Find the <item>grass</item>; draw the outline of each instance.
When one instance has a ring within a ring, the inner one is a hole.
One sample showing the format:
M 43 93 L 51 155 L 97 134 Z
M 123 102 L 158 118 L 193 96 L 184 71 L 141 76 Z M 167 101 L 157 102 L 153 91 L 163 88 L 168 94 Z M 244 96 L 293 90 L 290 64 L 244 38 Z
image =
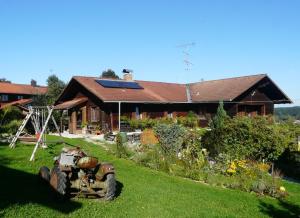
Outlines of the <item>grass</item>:
M 18 144 L 14 151 L 5 144 L 0 145 L 0 216 L 9 217 L 271 217 L 299 217 L 300 211 L 300 185 L 286 182 L 285 186 L 289 193 L 286 200 L 282 201 L 268 197 L 258 196 L 240 191 L 214 187 L 177 177 L 172 176 L 139 166 L 130 161 L 116 158 L 106 152 L 99 146 L 77 139 L 64 139 L 71 146 L 80 145 L 85 151 L 103 161 L 110 161 L 116 166 L 118 185 L 118 196 L 113 202 L 106 202 L 97 200 L 79 199 L 73 199 L 67 202 L 57 202 L 48 187 L 39 180 L 36 175 L 40 166 L 45 165 L 51 167 L 53 163 L 53 157 L 61 151 L 62 144 L 51 145 L 46 150 L 38 149 L 35 162 L 28 161 L 34 145 L 26 145 Z

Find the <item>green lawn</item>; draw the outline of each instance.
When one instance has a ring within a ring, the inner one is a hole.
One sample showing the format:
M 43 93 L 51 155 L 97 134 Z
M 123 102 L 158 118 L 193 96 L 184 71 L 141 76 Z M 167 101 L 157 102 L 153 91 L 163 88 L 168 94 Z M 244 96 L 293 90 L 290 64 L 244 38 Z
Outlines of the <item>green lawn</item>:
M 16 148 L 12 150 L 5 144 L 0 145 L 0 216 L 9 217 L 63 217 L 67 216 L 78 217 L 270 217 L 299 217 L 300 211 L 300 185 L 289 183 L 284 183 L 290 195 L 284 202 L 267 197 L 258 197 L 254 194 L 246 193 L 239 191 L 214 187 L 177 177 L 170 176 L 164 173 L 154 171 L 137 165 L 130 161 L 116 158 L 104 151 L 99 145 L 95 145 L 76 139 L 65 139 L 67 143 L 74 146 L 79 144 L 86 151 L 104 161 L 111 161 L 115 166 L 117 171 L 118 189 L 118 196 L 113 202 L 105 202 L 97 200 L 77 199 L 67 202 L 56 202 L 46 185 L 42 184 L 36 175 L 41 165 L 52 166 L 54 155 L 59 153 L 62 145 L 53 145 L 44 150 L 38 149 L 35 163 L 28 161 L 34 145 L 24 145 L 18 144 Z

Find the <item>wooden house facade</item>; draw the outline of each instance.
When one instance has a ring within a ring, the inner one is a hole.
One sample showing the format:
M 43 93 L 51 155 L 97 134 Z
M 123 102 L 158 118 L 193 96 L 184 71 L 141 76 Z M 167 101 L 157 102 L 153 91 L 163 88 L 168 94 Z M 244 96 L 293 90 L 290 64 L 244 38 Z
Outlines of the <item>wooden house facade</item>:
M 264 74 L 256 75 L 217 80 L 200 82 L 188 84 L 183 84 L 143 81 L 132 80 L 132 76 L 125 75 L 123 80 L 102 79 L 95 77 L 87 77 L 75 76 L 71 80 L 56 102 L 56 109 L 68 111 L 68 128 L 70 133 L 77 133 L 85 124 L 97 126 L 101 129 L 118 130 L 120 125 L 120 116 L 126 116 L 131 119 L 139 119 L 169 117 L 175 118 L 181 116 L 186 116 L 190 110 L 198 115 L 200 125 L 205 127 L 216 112 L 220 101 L 224 101 L 224 108 L 230 116 L 243 115 L 249 116 L 274 114 L 274 104 L 292 103 L 291 101 L 268 76 Z

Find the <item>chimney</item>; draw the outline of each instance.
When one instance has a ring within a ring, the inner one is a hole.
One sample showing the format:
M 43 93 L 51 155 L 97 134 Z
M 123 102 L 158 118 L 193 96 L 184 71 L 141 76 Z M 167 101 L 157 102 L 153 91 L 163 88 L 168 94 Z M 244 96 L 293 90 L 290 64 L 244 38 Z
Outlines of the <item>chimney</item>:
M 123 69 L 122 73 L 123 71 L 123 80 L 128 81 L 133 81 L 133 76 L 132 72 L 134 71 L 127 69 Z
M 36 81 L 32 79 L 31 82 L 31 86 L 36 87 L 37 87 L 37 82 Z

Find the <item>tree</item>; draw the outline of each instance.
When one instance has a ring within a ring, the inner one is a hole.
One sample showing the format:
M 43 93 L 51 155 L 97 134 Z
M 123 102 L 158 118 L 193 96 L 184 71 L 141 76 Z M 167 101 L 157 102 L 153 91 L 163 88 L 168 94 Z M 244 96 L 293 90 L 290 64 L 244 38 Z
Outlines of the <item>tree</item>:
M 5 78 L 0 78 L 0 82 L 11 83 L 11 81 L 10 81 Z
M 33 106 L 47 106 L 48 104 L 48 99 L 47 95 L 42 94 L 38 94 L 32 97 L 33 101 L 31 104 Z
M 37 85 L 37 81 L 33 79 L 31 79 L 31 86 L 36 87 Z
M 172 124 L 158 123 L 154 128 L 154 132 L 158 139 L 160 146 L 164 152 L 165 154 L 170 155 L 174 154 L 178 155 L 180 149 L 183 143 L 185 134 L 186 133 L 185 128 L 180 125 L 173 123 Z
M 116 79 L 120 79 L 118 75 L 111 69 L 106 69 L 108 70 L 103 71 L 100 77 L 103 78 L 109 78 Z
M 224 131 L 226 131 L 226 121 L 229 120 L 229 117 L 224 109 L 224 105 L 222 101 L 220 101 L 219 104 L 216 115 L 214 116 L 209 125 L 211 129 L 203 138 L 204 146 L 209 150 L 211 157 L 215 157 L 224 151 L 225 147 L 223 143 L 222 144 L 224 133 L 225 135 Z
M 58 97 L 62 92 L 66 85 L 66 84 L 55 75 L 53 74 L 54 75 L 50 75 L 47 80 L 48 91 L 46 95 L 47 97 L 48 104 L 52 105 Z
M 223 101 L 220 101 L 219 104 L 216 115 L 215 115 L 210 124 L 210 126 L 213 130 L 214 127 L 214 129 L 221 128 L 224 126 L 225 121 L 228 117 L 228 116 L 224 108 L 224 106 Z

